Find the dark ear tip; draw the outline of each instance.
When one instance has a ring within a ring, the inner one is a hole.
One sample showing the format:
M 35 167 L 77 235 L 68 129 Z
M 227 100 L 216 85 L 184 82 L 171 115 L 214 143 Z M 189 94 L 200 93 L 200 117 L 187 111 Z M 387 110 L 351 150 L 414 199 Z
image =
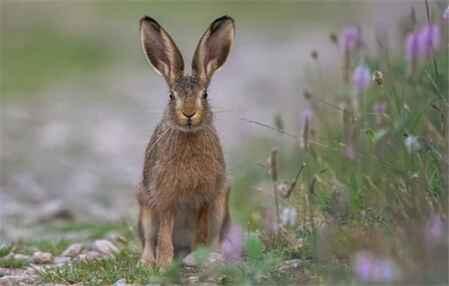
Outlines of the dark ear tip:
M 212 25 L 211 23 L 211 28 L 213 31 L 215 30 L 222 25 L 227 22 L 230 22 L 234 27 L 235 23 L 235 22 L 233 18 L 227 15 L 223 15 L 225 16 L 220 17 L 213 21 Z
M 223 15 L 225 16 L 220 17 L 217 19 L 215 20 L 218 21 L 231 21 L 233 23 L 236 21 L 231 17 L 227 15 Z
M 145 16 L 141 17 L 139 21 L 140 27 L 145 23 L 147 23 L 153 25 L 155 27 L 160 28 L 160 24 L 155 20 L 152 18 L 148 16 L 144 15 Z

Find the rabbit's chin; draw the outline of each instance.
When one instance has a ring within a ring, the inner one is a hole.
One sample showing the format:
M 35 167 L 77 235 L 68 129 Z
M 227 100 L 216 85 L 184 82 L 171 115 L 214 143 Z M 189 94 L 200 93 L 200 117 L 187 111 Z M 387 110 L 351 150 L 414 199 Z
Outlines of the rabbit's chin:
M 187 126 L 189 125 L 182 125 L 172 122 L 171 122 L 170 126 L 175 129 L 182 132 L 191 133 L 189 132 L 193 133 L 204 129 L 205 128 L 205 124 L 201 123 L 197 125 Z

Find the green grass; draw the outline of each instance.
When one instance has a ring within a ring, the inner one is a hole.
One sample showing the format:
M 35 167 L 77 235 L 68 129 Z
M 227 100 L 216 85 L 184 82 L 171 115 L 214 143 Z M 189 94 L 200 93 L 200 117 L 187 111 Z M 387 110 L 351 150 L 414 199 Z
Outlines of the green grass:
M 54 255 L 60 255 L 69 245 L 73 243 L 72 241 L 63 239 L 61 240 L 33 240 L 20 242 L 15 244 L 16 252 L 31 255 L 37 251 L 48 252 Z
M 135 245 L 127 245 L 116 257 L 84 262 L 76 262 L 57 268 L 50 268 L 40 272 L 40 276 L 43 282 L 50 283 L 62 283 L 73 284 L 82 282 L 86 285 L 100 285 L 111 284 L 120 279 L 124 279 L 129 283 L 141 284 L 156 283 L 182 283 L 183 275 L 183 271 L 181 271 L 180 262 L 175 262 L 167 271 L 163 272 L 143 266 L 138 262 L 139 254 L 135 250 Z M 252 234 L 250 239 L 248 239 L 245 246 L 247 255 L 247 260 L 240 262 L 231 264 L 217 265 L 207 270 L 201 267 L 199 269 L 198 276 L 200 281 L 204 282 L 213 279 L 224 285 L 245 285 L 257 283 L 270 284 L 281 281 L 288 282 L 292 282 L 294 277 L 296 277 L 296 273 L 278 273 L 277 268 L 283 259 L 287 258 L 284 252 L 279 249 L 275 249 L 269 250 L 265 248 L 262 242 L 256 234 Z M 209 251 L 205 249 L 198 249 L 196 252 L 197 261 L 205 261 Z
M 52 283 L 62 283 L 73 284 L 83 282 L 83 285 L 103 285 L 112 284 L 120 279 L 126 279 L 127 283 L 145 284 L 152 283 L 157 283 L 161 281 L 162 277 L 159 273 L 138 263 L 138 255 L 124 251 L 113 258 L 97 260 L 88 262 L 78 262 L 66 265 L 60 268 L 50 269 L 40 272 L 43 282 Z
M 29 97 L 53 84 L 63 83 L 70 79 L 86 76 L 107 67 L 113 58 L 112 48 L 106 44 L 93 34 L 84 34 L 57 29 L 42 19 L 42 23 L 30 25 L 25 29 L 16 30 L 15 22 L 9 23 L 12 27 L 2 28 L 2 33 L 10 34 L 14 33 L 14 36 L 9 36 L 7 41 L 3 41 L 0 47 L 2 63 L 1 68 L 2 79 L 0 89 L 2 98 L 21 94 Z
M 129 224 L 125 223 L 106 223 L 102 224 L 90 223 L 66 223 L 62 224 L 53 225 L 49 226 L 49 231 L 56 233 L 63 233 L 67 234 L 71 233 L 78 234 L 84 234 L 85 238 L 90 240 L 103 238 L 109 234 L 114 233 L 121 235 L 128 239 L 133 239 L 135 231 Z
M 26 260 L 12 258 L 8 258 L 2 257 L 4 258 L 0 258 L 0 267 L 3 268 L 24 268 L 28 266 L 29 264 L 29 262 L 25 261 Z
M 4 244 L 0 242 L 0 258 L 1 258 L 8 255 L 12 250 L 13 249 L 13 245 L 11 244 L 6 244 L 6 243 Z

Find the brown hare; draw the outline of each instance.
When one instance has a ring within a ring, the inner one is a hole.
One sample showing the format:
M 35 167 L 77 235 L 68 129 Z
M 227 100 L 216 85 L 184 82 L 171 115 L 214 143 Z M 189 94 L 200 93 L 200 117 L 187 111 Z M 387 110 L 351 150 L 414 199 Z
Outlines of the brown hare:
M 200 39 L 193 58 L 192 67 L 192 75 L 185 75 L 183 57 L 169 34 L 152 18 L 146 16 L 140 19 L 141 42 L 146 58 L 156 71 L 164 77 L 168 85 L 169 91 L 168 105 L 160 122 L 156 128 L 146 149 L 144 163 L 142 180 L 138 187 L 137 196 L 140 209 L 138 227 L 143 247 L 142 262 L 152 266 L 167 267 L 172 261 L 174 256 L 186 251 L 191 251 L 198 245 L 207 245 L 214 248 L 219 247 L 229 225 L 228 195 L 229 191 L 226 185 L 225 164 L 222 148 L 213 121 L 213 115 L 207 99 L 207 89 L 213 75 L 226 61 L 234 39 L 234 20 L 226 15 L 213 21 Z

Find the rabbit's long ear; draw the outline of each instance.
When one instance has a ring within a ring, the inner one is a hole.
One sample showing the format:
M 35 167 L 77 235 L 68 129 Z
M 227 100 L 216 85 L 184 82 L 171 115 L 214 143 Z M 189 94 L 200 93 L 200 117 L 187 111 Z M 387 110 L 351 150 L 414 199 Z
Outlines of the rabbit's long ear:
M 228 16 L 223 16 L 214 21 L 200 39 L 193 58 L 192 69 L 193 74 L 202 80 L 209 81 L 215 71 L 219 69 L 223 65 L 227 58 L 234 40 L 234 20 Z
M 178 48 L 168 33 L 162 28 L 158 22 L 148 16 L 144 16 L 140 20 L 141 43 L 146 57 L 148 61 L 158 73 L 164 76 L 168 84 L 171 85 L 175 82 L 175 80 L 182 76 L 184 71 L 184 62 L 181 54 Z

